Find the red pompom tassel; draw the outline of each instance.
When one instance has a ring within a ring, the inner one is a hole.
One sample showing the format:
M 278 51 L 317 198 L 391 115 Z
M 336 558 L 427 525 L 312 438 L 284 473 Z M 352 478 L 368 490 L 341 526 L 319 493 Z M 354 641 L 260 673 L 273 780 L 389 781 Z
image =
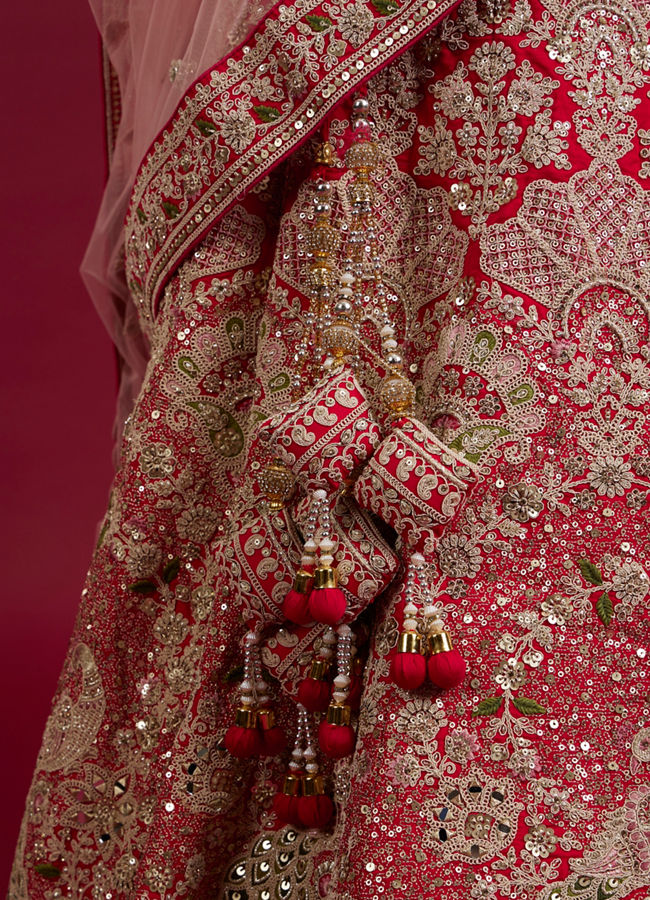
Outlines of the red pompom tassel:
M 299 775 L 289 775 L 284 779 L 283 789 L 275 794 L 273 802 L 273 808 L 279 820 L 284 824 L 299 826 L 301 823 L 299 816 L 298 808 L 300 796 L 300 787 L 301 779 Z
M 312 828 L 323 829 L 331 820 L 334 813 L 334 806 L 330 797 L 326 795 L 319 795 L 298 798 L 298 812 L 300 824 L 307 828 Z
M 275 722 L 275 715 L 273 709 L 263 708 L 258 711 L 258 720 L 261 727 L 261 738 L 262 744 L 261 755 L 265 757 L 272 757 L 277 755 L 285 749 L 287 743 L 285 733 Z
M 261 734 L 257 727 L 246 727 L 236 724 L 229 727 L 225 735 L 224 740 L 225 747 L 232 756 L 242 759 L 246 759 L 261 755 L 263 747 Z
M 327 712 L 327 717 L 321 723 L 319 727 L 319 743 L 322 750 L 327 756 L 333 759 L 341 759 L 351 754 L 354 749 L 356 737 L 355 732 L 350 723 L 350 707 L 331 704 Z
M 339 587 L 327 587 L 325 588 L 314 588 L 311 593 L 309 600 L 309 610 L 313 620 L 330 625 L 334 625 L 340 622 L 346 610 L 346 603 L 345 596 Z
M 435 653 L 429 657 L 427 666 L 429 679 L 433 684 L 442 689 L 450 689 L 457 686 L 464 680 L 467 670 L 465 661 L 456 649 Z
M 302 790 L 303 794 L 298 801 L 298 814 L 300 822 L 305 828 L 324 828 L 332 819 L 334 812 L 334 806 L 330 797 L 325 794 L 321 776 L 306 775 L 302 780 Z
M 393 657 L 391 663 L 391 678 L 399 687 L 405 690 L 415 690 L 423 685 L 426 679 L 427 673 L 427 664 L 425 658 L 418 652 L 398 652 Z
M 314 621 L 313 615 L 310 611 L 310 601 L 309 596 L 292 588 L 288 593 L 283 603 L 283 613 L 287 620 L 299 625 L 306 625 Z
M 262 750 L 261 755 L 265 757 L 273 757 L 278 755 L 283 752 L 287 744 L 286 736 L 283 730 L 278 725 L 262 731 Z
M 309 677 L 301 682 L 298 689 L 298 701 L 310 712 L 326 712 L 329 705 L 331 697 L 331 684 L 327 681 L 315 678 Z

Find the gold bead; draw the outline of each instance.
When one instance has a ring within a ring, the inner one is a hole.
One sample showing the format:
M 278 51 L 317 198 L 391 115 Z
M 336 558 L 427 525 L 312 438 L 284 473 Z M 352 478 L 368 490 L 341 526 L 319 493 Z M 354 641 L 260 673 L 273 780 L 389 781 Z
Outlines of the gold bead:
M 303 796 L 316 796 L 325 794 L 324 783 L 322 776 L 318 775 L 306 775 L 302 777 L 302 792 Z
M 342 725 L 349 725 L 351 720 L 351 711 L 349 706 L 336 704 L 332 703 L 328 708 L 326 715 L 326 720 L 329 724 Z
M 314 577 L 314 589 L 335 588 L 337 584 L 336 570 L 328 566 L 320 566 L 315 570 Z
M 433 655 L 452 650 L 453 646 L 450 635 L 445 631 L 430 634 L 428 639 L 429 645 L 429 652 Z
M 340 233 L 326 222 L 320 220 L 315 222 L 308 234 L 308 246 L 310 251 L 318 258 L 332 256 L 337 252 L 340 244 Z
M 258 477 L 258 481 L 268 500 L 270 508 L 274 510 L 282 509 L 292 492 L 294 484 L 294 479 L 293 475 L 289 469 L 278 461 L 274 461 L 273 463 L 265 467 Z
M 379 151 L 375 142 L 362 140 L 353 143 L 346 152 L 345 160 L 348 167 L 354 169 L 363 174 L 368 174 L 377 164 L 379 160 Z
M 357 348 L 358 337 L 353 328 L 345 319 L 341 318 L 323 330 L 322 337 L 322 345 L 324 350 L 331 353 L 336 357 L 355 352 Z
M 283 783 L 283 787 L 282 792 L 287 795 L 294 797 L 299 796 L 301 789 L 301 783 L 302 781 L 301 776 L 290 774 L 285 776 Z
M 385 411 L 393 415 L 398 415 L 410 411 L 415 400 L 415 388 L 411 382 L 403 375 L 397 374 L 390 374 L 383 380 L 380 393 L 380 401 Z
M 321 658 L 314 658 L 311 663 L 310 672 L 309 677 L 318 680 L 322 680 L 327 673 L 330 667 L 330 664 L 328 660 Z
M 275 726 L 275 712 L 271 709 L 263 709 L 258 711 L 258 720 L 263 730 L 267 730 Z
M 246 728 L 255 728 L 257 725 L 257 718 L 258 714 L 257 711 L 247 707 L 241 707 L 237 709 L 235 723 L 239 726 Z
M 299 593 L 306 594 L 313 579 L 313 574 L 303 569 L 298 569 L 294 578 L 293 589 Z
M 397 648 L 399 653 L 422 653 L 422 642 L 419 634 L 412 632 L 402 632 L 399 637 Z
M 319 165 L 332 166 L 334 162 L 334 149 L 332 144 L 328 142 L 322 142 L 319 146 L 316 152 L 315 162 Z

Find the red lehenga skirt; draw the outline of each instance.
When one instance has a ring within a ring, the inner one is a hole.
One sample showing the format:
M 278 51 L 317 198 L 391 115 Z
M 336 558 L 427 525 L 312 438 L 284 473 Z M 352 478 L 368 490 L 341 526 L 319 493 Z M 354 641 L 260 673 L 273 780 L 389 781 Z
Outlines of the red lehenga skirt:
M 121 461 L 31 788 L 10 891 L 12 898 L 278 898 L 500 900 L 646 900 L 650 894 L 650 753 L 648 592 L 650 197 L 650 7 L 642 0 L 518 0 L 514 3 L 305 2 L 276 6 L 243 46 L 196 83 L 143 163 L 127 223 L 127 274 L 152 350 L 145 381 L 124 436 Z M 285 622 L 285 599 L 310 536 L 335 562 L 349 629 Z M 337 760 L 321 723 L 332 716 L 299 708 L 301 686 L 311 675 L 317 704 L 351 708 L 352 742 Z M 468 670 L 455 686 L 432 672 L 450 646 L 425 624 L 443 620 Z M 312 817 L 286 811 L 295 784 L 299 796 L 313 796 Z M 409 668 L 397 673 L 396 656 L 410 651 Z

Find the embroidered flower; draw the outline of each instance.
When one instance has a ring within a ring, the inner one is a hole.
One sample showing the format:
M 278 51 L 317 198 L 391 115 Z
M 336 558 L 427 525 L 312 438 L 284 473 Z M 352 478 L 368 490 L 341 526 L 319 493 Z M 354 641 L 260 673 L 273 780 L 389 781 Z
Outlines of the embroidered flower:
M 646 477 L 650 476 L 650 456 L 633 456 L 631 462 L 635 472 L 641 477 Z
M 535 778 L 541 772 L 541 764 L 539 756 L 536 750 L 530 747 L 524 747 L 516 750 L 510 757 L 508 761 L 508 767 L 521 779 L 525 781 Z
M 647 502 L 648 496 L 647 492 L 634 488 L 626 495 L 626 505 L 631 509 L 638 512 Z
M 482 415 L 490 417 L 494 416 L 501 407 L 501 402 L 494 394 L 489 394 L 479 399 L 479 410 Z
M 525 523 L 537 517 L 543 506 L 541 491 L 536 486 L 519 483 L 509 488 L 502 498 L 502 505 L 504 513 L 509 517 L 521 523 Z
M 560 594 L 553 594 L 540 603 L 541 612 L 550 624 L 564 625 L 569 621 L 573 613 L 573 606 L 571 601 Z
M 421 775 L 421 767 L 418 758 L 412 753 L 407 752 L 390 760 L 387 767 L 387 773 L 389 778 L 393 784 L 408 787 L 414 787 L 420 779 Z
M 537 168 L 549 165 L 553 163 L 559 168 L 569 169 L 570 165 L 567 155 L 563 152 L 568 146 L 568 142 L 564 138 L 568 135 L 569 123 L 554 122 L 550 123 L 550 112 L 541 114 L 536 121 L 528 130 L 522 146 L 522 157 Z
M 180 694 L 189 690 L 193 683 L 195 678 L 195 668 L 193 660 L 187 655 L 181 657 L 172 659 L 167 666 L 165 670 L 166 679 L 172 692 L 176 694 Z
M 443 726 L 447 724 L 444 712 L 432 700 L 421 698 L 412 698 L 400 709 L 396 722 L 396 730 L 419 743 L 424 743 L 432 741 Z
M 358 3 L 345 9 L 338 20 L 337 25 L 343 39 L 347 41 L 355 47 L 358 47 L 367 40 L 372 31 L 374 20 L 373 15 L 365 4 Z
M 176 522 L 177 531 L 180 537 L 198 543 L 202 543 L 210 539 L 214 532 L 218 521 L 218 515 L 213 511 L 200 504 L 197 505 L 184 511 L 178 518 Z
M 464 535 L 452 534 L 443 536 L 438 542 L 437 549 L 438 563 L 443 573 L 453 578 L 474 578 L 481 567 L 482 557 L 478 547 L 470 545 L 468 540 Z
M 163 644 L 168 645 L 181 643 L 184 639 L 189 629 L 189 623 L 182 613 L 176 613 L 165 610 L 154 623 L 153 630 L 158 640 Z
M 584 511 L 592 509 L 596 505 L 597 501 L 596 492 L 585 489 L 573 496 L 572 501 L 579 509 Z
M 554 815 L 558 815 L 562 811 L 566 811 L 570 807 L 569 799 L 569 795 L 568 791 L 554 787 L 544 794 L 544 803 L 549 806 L 550 810 Z
M 472 56 L 469 66 L 480 78 L 487 82 L 496 82 L 505 76 L 507 72 L 515 67 L 515 56 L 512 50 L 502 42 L 486 42 L 480 46 Z
M 143 579 L 154 574 L 160 567 L 162 560 L 162 552 L 159 547 L 150 543 L 144 542 L 142 543 L 134 543 L 129 546 L 126 565 L 129 572 L 135 579 Z
M 465 729 L 456 729 L 445 736 L 445 752 L 448 757 L 455 762 L 464 765 L 473 759 L 478 751 L 480 746 L 478 741 L 474 735 Z
M 237 152 L 241 153 L 250 145 L 254 138 L 256 133 L 256 127 L 253 119 L 246 111 L 238 111 L 225 116 L 222 121 L 221 126 L 221 131 L 224 142 Z
M 191 603 L 194 615 L 197 619 L 202 620 L 206 618 L 213 606 L 215 598 L 215 592 L 211 587 L 204 585 L 194 590 L 191 595 Z
M 176 461 L 172 454 L 172 449 L 161 443 L 156 443 L 145 446 L 141 452 L 139 462 L 142 473 L 152 478 L 164 478 L 172 474 Z
M 443 177 L 452 166 L 456 158 L 456 148 L 451 133 L 445 128 L 443 117 L 436 115 L 434 119 L 434 127 L 419 126 L 418 130 L 421 142 L 420 153 L 420 159 L 414 171 L 418 174 L 428 175 L 432 172 Z
M 540 73 L 534 71 L 530 61 L 526 59 L 521 64 L 518 71 L 519 77 L 513 78 L 508 94 L 508 106 L 516 113 L 522 116 L 532 116 L 539 112 L 545 104 L 548 91 Z
M 639 564 L 633 563 L 624 563 L 617 569 L 612 578 L 612 590 L 622 601 L 632 604 L 636 604 L 643 600 L 647 594 L 650 588 L 648 576 L 644 569 Z
M 511 658 L 502 662 L 494 672 L 493 676 L 496 682 L 505 690 L 517 690 L 525 683 L 527 678 L 524 665 L 521 661 Z
M 524 837 L 524 843 L 526 848 L 535 858 L 542 859 L 548 858 L 555 850 L 558 839 L 552 829 L 544 825 L 537 825 L 530 830 Z
M 622 495 L 631 487 L 632 481 L 630 473 L 630 465 L 621 458 L 608 456 L 604 459 L 595 459 L 590 466 L 590 470 L 587 474 L 587 480 L 591 487 L 595 488 L 599 495 L 611 498 Z

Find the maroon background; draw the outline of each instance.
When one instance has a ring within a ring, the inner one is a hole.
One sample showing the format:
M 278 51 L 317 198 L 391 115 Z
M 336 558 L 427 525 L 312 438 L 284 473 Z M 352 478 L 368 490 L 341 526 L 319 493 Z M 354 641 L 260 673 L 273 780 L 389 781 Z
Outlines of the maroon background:
M 115 369 L 111 346 L 77 272 L 100 200 L 104 176 L 103 113 L 98 37 L 91 13 L 82 0 L 73 3 L 6 4 L 3 13 L 4 100 L 2 106 L 2 204 L 3 294 L 0 470 L 3 474 L 1 551 L 2 617 L 0 656 L 2 695 L 2 815 L 0 819 L 0 891 L 6 882 L 43 727 L 66 649 L 98 523 L 105 508 L 111 476 L 111 435 L 115 390 Z

